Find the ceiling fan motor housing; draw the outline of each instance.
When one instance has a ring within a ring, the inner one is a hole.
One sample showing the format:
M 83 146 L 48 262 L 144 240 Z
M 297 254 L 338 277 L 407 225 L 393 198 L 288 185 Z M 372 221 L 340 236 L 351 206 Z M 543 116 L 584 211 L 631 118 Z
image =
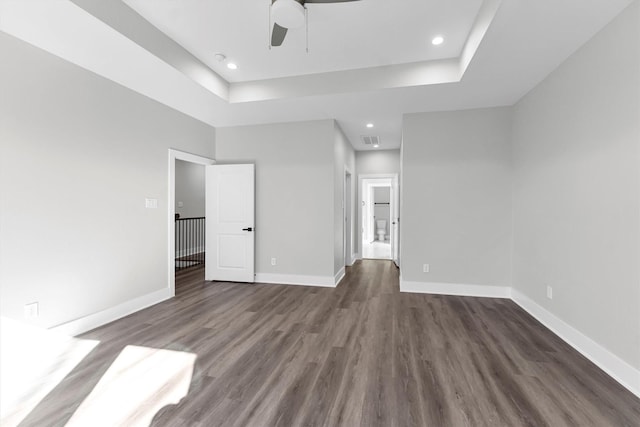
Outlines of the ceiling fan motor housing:
M 305 19 L 305 13 L 304 6 L 299 2 L 295 0 L 276 0 L 272 5 L 271 11 L 273 20 L 279 25 L 285 28 L 296 28 L 304 25 Z

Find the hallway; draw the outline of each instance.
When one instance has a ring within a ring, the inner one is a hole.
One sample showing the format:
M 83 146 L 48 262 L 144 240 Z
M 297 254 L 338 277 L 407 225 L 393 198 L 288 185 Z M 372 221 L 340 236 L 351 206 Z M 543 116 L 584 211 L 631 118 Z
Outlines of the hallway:
M 368 243 L 362 242 L 362 257 L 365 259 L 382 259 L 387 260 L 391 259 L 391 246 L 388 240 L 384 242 L 379 241 L 375 240 L 374 242 Z

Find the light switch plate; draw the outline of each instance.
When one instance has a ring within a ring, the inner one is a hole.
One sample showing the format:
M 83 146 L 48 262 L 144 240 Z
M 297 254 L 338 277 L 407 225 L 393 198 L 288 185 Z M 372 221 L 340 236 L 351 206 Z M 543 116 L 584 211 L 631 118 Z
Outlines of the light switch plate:
M 24 309 L 24 315 L 25 319 L 30 319 L 37 318 L 39 314 L 39 311 L 38 302 L 32 302 L 34 303 L 25 304 Z
M 145 207 L 151 209 L 156 209 L 158 206 L 158 200 L 156 199 L 145 198 Z

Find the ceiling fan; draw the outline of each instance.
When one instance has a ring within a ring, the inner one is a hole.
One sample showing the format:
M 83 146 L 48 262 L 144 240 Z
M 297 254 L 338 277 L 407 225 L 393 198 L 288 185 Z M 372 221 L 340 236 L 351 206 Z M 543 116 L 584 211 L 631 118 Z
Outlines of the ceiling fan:
M 271 17 L 274 22 L 271 37 L 271 46 L 281 46 L 287 33 L 288 29 L 302 26 L 306 20 L 306 4 L 314 4 L 337 3 L 357 1 L 359 0 L 272 0 L 271 7 Z

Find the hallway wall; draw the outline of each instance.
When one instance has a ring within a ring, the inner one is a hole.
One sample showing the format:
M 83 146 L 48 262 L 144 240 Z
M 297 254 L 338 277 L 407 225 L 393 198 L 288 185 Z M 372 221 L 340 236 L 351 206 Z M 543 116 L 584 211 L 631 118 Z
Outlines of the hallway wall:
M 205 216 L 205 166 L 180 160 L 176 160 L 175 171 L 175 212 L 180 214 L 181 218 L 188 218 L 201 217 Z M 178 206 L 181 201 L 183 206 Z
M 334 120 L 334 122 L 334 228 L 334 275 L 340 275 L 346 265 L 350 264 L 350 260 L 351 254 L 345 253 L 345 236 L 346 231 L 345 226 L 346 223 L 345 218 L 346 209 L 345 205 L 345 175 L 346 171 L 350 171 L 352 175 L 351 186 L 351 198 L 350 205 L 354 207 L 355 199 L 355 189 L 357 185 L 353 175 L 356 169 L 355 162 L 355 153 L 351 144 L 342 130 Z M 352 223 L 351 235 L 346 237 L 351 240 L 353 244 L 356 234 L 353 225 L 353 210 L 352 213 L 351 225 Z

